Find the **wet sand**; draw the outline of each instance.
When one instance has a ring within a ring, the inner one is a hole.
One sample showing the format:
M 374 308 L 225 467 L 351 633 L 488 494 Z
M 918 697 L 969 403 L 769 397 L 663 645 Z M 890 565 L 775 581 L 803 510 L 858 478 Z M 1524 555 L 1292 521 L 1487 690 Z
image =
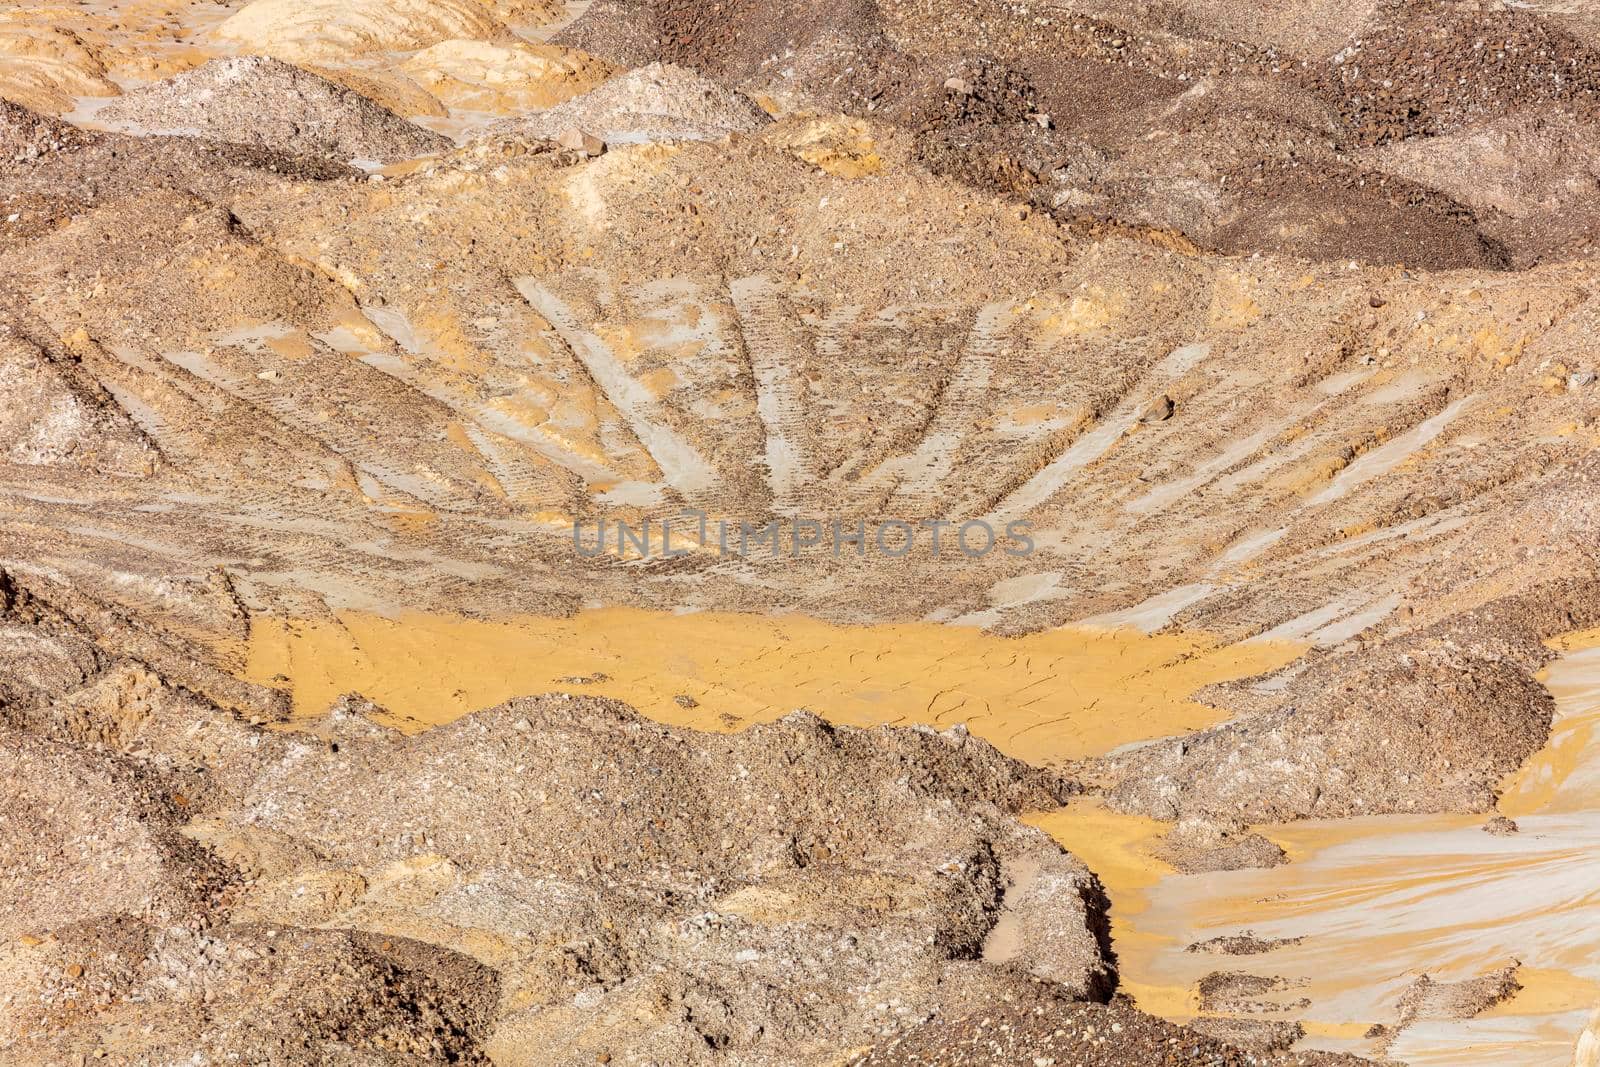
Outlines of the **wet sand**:
M 1576 1036 L 1600 997 L 1600 896 L 1593 859 L 1600 848 L 1600 754 L 1591 743 L 1600 717 L 1600 636 L 1589 632 L 1560 643 L 1566 654 L 1549 668 L 1547 683 L 1559 705 L 1551 742 L 1508 783 L 1499 809 L 1521 827 L 1514 835 L 1485 834 L 1483 816 L 1388 816 L 1259 828 L 1292 857 L 1288 866 L 1183 877 L 1164 877 L 1148 849 L 1161 824 L 1107 815 L 1074 819 L 1051 817 L 1044 825 L 1102 876 L 1113 900 L 1113 927 L 1124 983 L 1142 1008 L 1181 1021 L 1200 1014 L 1192 990 L 1199 977 L 1219 969 L 1287 978 L 1281 1001 L 1310 1000 L 1309 1009 L 1262 1013 L 1262 1018 L 1301 1018 L 1309 1035 L 1304 1046 L 1375 1055 L 1376 1041 L 1364 1036 L 1371 1024 L 1395 1025 L 1401 993 L 1423 972 L 1443 983 L 1476 978 L 1516 960 L 1521 992 L 1472 1020 L 1424 1019 L 1402 1030 L 1386 1054 L 1410 1065 L 1547 1065 L 1568 1063 Z M 1235 960 L 1184 951 L 1189 944 L 1246 930 L 1263 939 L 1303 938 L 1302 943 Z
M 258 619 L 252 627 L 248 675 L 254 682 L 290 684 L 297 714 L 314 717 L 344 692 L 358 691 L 417 728 L 439 724 L 520 694 L 561 690 L 622 699 L 659 722 L 721 731 L 774 720 L 802 706 L 843 725 L 926 724 L 944 728 L 960 723 L 1010 755 L 1041 765 L 1102 754 L 1121 745 L 1203 728 L 1225 716 L 1185 696 L 1211 683 L 1267 672 L 1296 659 L 1303 647 L 1290 642 L 1225 646 L 1202 634 L 1146 636 L 1135 631 L 1067 628 L 1015 638 L 994 637 L 972 628 L 932 623 L 843 627 L 799 616 L 767 617 L 712 612 L 680 615 L 612 607 L 561 619 L 530 616 L 495 622 L 415 614 L 392 618 L 349 612 L 320 622 Z

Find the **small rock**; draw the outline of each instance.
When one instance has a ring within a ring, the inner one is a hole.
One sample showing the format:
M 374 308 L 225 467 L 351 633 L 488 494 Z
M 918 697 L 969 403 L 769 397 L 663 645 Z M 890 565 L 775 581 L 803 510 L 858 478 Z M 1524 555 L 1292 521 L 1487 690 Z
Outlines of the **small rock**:
M 971 87 L 966 81 L 958 77 L 951 77 L 945 81 L 944 86 L 949 91 L 962 95 L 968 95 L 971 91 Z
M 1596 380 L 1596 373 L 1590 369 L 1572 373 L 1567 380 L 1568 390 L 1574 390 L 1588 386 Z
M 679 694 L 674 697 L 674 702 L 679 706 L 685 709 L 692 709 L 699 706 L 699 702 L 691 696 L 686 694 Z
M 1166 421 L 1173 415 L 1175 408 L 1174 401 L 1167 394 L 1162 394 L 1145 406 L 1139 416 L 1139 421 L 1143 423 L 1150 423 Z
M 1508 836 L 1519 832 L 1519 828 L 1516 822 L 1502 815 L 1496 815 L 1487 822 L 1483 827 L 1484 832 L 1501 836 Z
M 605 151 L 606 145 L 601 139 L 576 127 L 568 127 L 559 134 L 556 140 L 561 147 L 592 157 L 599 156 Z

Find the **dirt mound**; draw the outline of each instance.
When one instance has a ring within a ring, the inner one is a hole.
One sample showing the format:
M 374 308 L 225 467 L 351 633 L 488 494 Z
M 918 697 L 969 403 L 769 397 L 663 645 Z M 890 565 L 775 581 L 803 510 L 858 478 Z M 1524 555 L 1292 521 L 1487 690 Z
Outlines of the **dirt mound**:
M 287 155 L 247 145 L 233 145 L 187 137 L 137 136 L 88 132 L 0 100 L 0 177 L 5 191 L 0 196 L 0 250 L 8 250 L 55 231 L 75 217 L 94 208 L 157 189 L 169 194 L 175 189 L 203 199 L 225 202 L 244 188 L 292 179 L 318 181 L 339 178 L 354 179 L 359 172 L 326 159 Z
M 1239 824 L 1222 825 L 1202 820 L 1183 820 L 1162 839 L 1157 856 L 1182 873 L 1195 874 L 1215 871 L 1270 867 L 1289 862 L 1282 849 L 1259 834 L 1248 832 Z
M 178 832 L 182 812 L 157 775 L 134 764 L 98 758 L 75 747 L 5 731 L 0 733 L 0 764 L 13 783 L 0 805 L 0 853 L 4 854 L 3 881 L 8 900 L 17 902 L 1 920 L 0 935 L 7 941 L 42 935 L 54 928 L 117 914 L 143 915 L 159 925 L 182 925 L 213 903 L 231 879 L 228 870 Z
M 345 162 L 355 159 L 388 163 L 451 147 L 450 140 L 407 121 L 361 95 L 300 68 L 262 55 L 217 60 L 127 96 L 100 112 L 101 120 L 159 133 L 182 133 L 304 156 L 325 157 Z
M 226 925 L 198 930 L 181 925 L 164 927 L 122 917 L 66 926 L 0 957 L 14 992 L 30 994 L 0 1012 L 0 1041 L 18 1062 L 70 1062 L 104 1056 L 108 1050 L 137 1062 L 184 1062 L 197 1052 L 277 1067 L 308 1064 L 488 1064 L 481 1042 L 499 990 L 494 972 L 458 954 L 402 938 L 345 930 L 307 930 L 268 924 Z
M 1474 121 L 1497 118 L 1514 111 L 1552 106 L 1593 108 L 1600 100 L 1600 53 L 1536 15 L 1509 5 L 1438 4 L 1421 0 L 1392 0 L 1380 6 L 1347 45 L 1311 74 L 1312 82 L 1340 104 L 1351 140 L 1374 145 L 1441 133 Z
M 93 379 L 80 373 L 65 350 L 45 351 L 22 338 L 0 317 L 0 436 L 7 444 L 6 461 L 26 465 L 65 464 L 112 473 L 135 475 L 147 473 L 156 457 L 154 449 L 117 404 Z
M 1278 710 L 1176 741 L 1153 744 L 1113 761 L 1120 783 L 1111 793 L 1112 803 L 1122 810 L 1166 818 L 1193 815 L 1255 823 L 1394 812 L 1486 811 L 1492 808 L 1500 781 L 1543 744 L 1553 712 L 1553 700 L 1525 669 L 1511 663 L 1434 651 L 1375 653 L 1380 663 L 1353 671 L 1305 676 Z
M 1600 182 L 1600 125 L 1564 111 L 1525 111 L 1446 134 L 1393 143 L 1367 155 L 1373 166 L 1445 192 L 1474 209 L 1521 218 L 1571 209 L 1577 201 L 1593 197 Z
M 939 1011 L 945 983 L 985 955 L 980 984 L 1032 975 L 1060 997 L 1104 998 L 1112 984 L 1099 888 L 1084 867 L 1010 813 L 1060 803 L 1071 783 L 1007 759 L 963 731 L 835 729 L 804 713 L 732 736 L 661 728 L 614 702 L 556 696 L 518 700 L 411 739 L 374 723 L 382 709 L 348 698 L 311 737 L 262 732 L 168 687 L 134 663 L 99 669 L 94 648 L 44 617 L 12 626 L 42 651 L 84 660 L 43 677 L 46 660 L 32 654 L 38 698 L 15 705 L 1 752 L 28 783 L 4 821 L 25 900 L 21 970 L 9 969 L 9 990 L 49 989 L 0 1012 L 9 1050 L 50 1057 L 105 1044 L 127 1054 L 180 1057 L 201 1043 L 269 1062 L 319 1062 L 333 1046 L 400 1051 L 422 1062 L 549 1063 L 672 1052 L 674 1062 L 821 1061 Z M 62 851 L 38 850 L 41 838 L 61 842 L 73 873 L 53 879 L 35 867 Z M 93 988 L 109 1007 L 87 1018 L 59 1005 Z M 138 1039 L 115 1036 L 132 1019 L 165 1022 Z M 89 886 L 90 879 L 115 879 L 115 893 Z M 317 925 L 364 931 L 309 933 Z
M 641 67 L 661 59 L 660 44 L 655 16 L 649 5 L 633 0 L 593 0 L 581 16 L 550 39 L 551 43 L 584 51 L 625 68 Z
M 1513 961 L 1491 973 L 1475 978 L 1454 982 L 1441 982 L 1425 974 L 1417 978 L 1403 993 L 1399 1001 L 1400 1029 L 1423 1020 L 1472 1018 L 1509 999 L 1523 988 L 1517 977 L 1519 965 Z
M 1245 956 L 1262 954 L 1281 947 L 1296 945 L 1302 942 L 1300 938 L 1282 939 L 1267 939 L 1259 938 L 1249 931 L 1236 935 L 1223 935 L 1187 946 L 1186 951 L 1190 953 L 1203 953 L 1236 956 Z
M 86 143 L 93 138 L 76 127 L 7 100 L 0 99 L 0 165 L 30 163 L 51 153 L 69 151 Z
M 1195 1031 L 1249 1050 L 1265 1052 L 1282 1052 L 1290 1049 L 1307 1035 L 1303 1025 L 1295 1021 L 1210 1016 L 1200 1016 L 1189 1024 Z
M 324 65 L 307 65 L 307 69 L 328 80 L 356 92 L 395 114 L 407 117 L 442 117 L 448 115 L 448 109 L 434 96 L 405 74 L 392 70 L 382 71 L 332 67 Z
M 487 130 L 488 137 L 515 134 L 551 139 L 574 127 L 610 143 L 637 143 L 656 140 L 716 140 L 733 133 L 754 132 L 771 121 L 752 101 L 683 68 L 656 63 L 616 77 L 593 90 L 533 116 L 507 119 Z
M 1322 1052 L 1288 1052 L 1278 1048 L 1239 1046 L 1228 1036 L 1210 1036 L 1196 1028 L 1178 1026 L 1145 1016 L 1120 1001 L 1108 1005 L 1069 1003 L 1039 987 L 970 988 L 952 984 L 948 1009 L 908 1034 L 879 1041 L 869 1052 L 848 1061 L 853 1067 L 1009 1067 L 1031 1064 L 1073 1064 L 1085 1067 L 1201 1067 L 1353 1067 L 1370 1062 L 1353 1056 Z
M 917 132 L 922 161 L 937 172 L 1031 202 L 1076 225 L 1133 224 L 1181 233 L 1200 246 L 1230 253 L 1268 251 L 1316 260 L 1396 263 L 1425 269 L 1492 268 L 1584 253 L 1600 229 L 1585 209 L 1527 225 L 1507 224 L 1456 180 L 1460 167 L 1436 168 L 1437 182 L 1418 164 L 1356 166 L 1351 148 L 1441 133 L 1517 113 L 1537 122 L 1550 107 L 1590 107 L 1588 47 L 1531 11 L 1478 12 L 1413 3 L 1362 4 L 1339 13 L 1344 30 L 1298 23 L 1292 12 L 1273 12 L 1274 28 L 1239 25 L 1207 4 L 1075 10 L 1071 19 L 1055 19 L 1048 47 L 1026 18 L 1002 5 L 858 0 L 824 7 L 762 4 L 683 4 L 663 1 L 595 11 L 593 32 L 579 19 L 572 38 L 602 48 L 601 34 L 625 33 L 632 63 L 658 56 L 755 95 L 780 111 L 834 110 L 883 116 Z M 1297 35 L 1308 50 L 1295 62 L 1277 50 Z M 1009 95 L 1028 104 L 1021 113 L 1001 99 Z M 1243 35 L 1234 41 L 1216 34 L 1226 25 Z
M 1440 135 L 1390 143 L 1366 153 L 1366 159 L 1378 169 L 1444 192 L 1478 212 L 1482 232 L 1528 258 L 1557 259 L 1589 254 L 1600 242 L 1600 214 L 1594 206 L 1600 186 L 1600 126 L 1593 118 L 1551 109 L 1528 109 Z

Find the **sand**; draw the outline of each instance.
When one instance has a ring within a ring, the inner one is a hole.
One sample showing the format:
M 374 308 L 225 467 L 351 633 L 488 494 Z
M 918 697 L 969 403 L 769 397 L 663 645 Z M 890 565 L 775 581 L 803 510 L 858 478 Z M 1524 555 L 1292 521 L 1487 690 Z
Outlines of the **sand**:
M 371 52 L 418 49 L 452 39 L 487 40 L 506 37 L 509 32 L 496 16 L 492 5 L 481 0 L 356 0 L 254 0 L 217 27 L 216 37 L 235 46 L 293 61 L 348 58 Z
M 509 113 L 548 108 L 590 90 L 617 72 L 613 67 L 582 52 L 551 45 L 510 44 L 505 46 L 482 41 L 450 40 L 428 47 L 407 59 L 401 69 L 449 108 L 480 112 Z
M 846 627 L 795 617 L 773 619 L 725 614 L 667 615 L 618 608 L 583 612 L 569 620 L 528 618 L 491 622 L 412 615 L 391 619 L 349 614 L 325 621 L 261 619 L 252 624 L 247 676 L 256 682 L 288 684 L 300 715 L 320 715 L 341 693 L 359 691 L 395 715 L 419 725 L 436 725 L 518 693 L 546 689 L 621 698 L 657 721 L 708 730 L 740 729 L 806 708 L 842 725 L 961 725 L 1011 755 L 1045 766 L 1105 753 L 1123 744 L 1200 728 L 1220 718 L 1222 713 L 1181 697 L 1210 683 L 1266 672 L 1296 658 L 1302 649 L 1293 643 L 1224 647 L 1202 634 L 1150 638 L 1131 631 L 1060 630 L 1016 638 L 996 638 L 972 629 L 931 625 Z
M 40 112 L 57 115 L 74 110 L 76 97 L 107 97 L 119 95 L 121 89 L 107 77 L 107 70 L 98 51 L 71 32 L 20 23 L 0 22 L 0 97 Z

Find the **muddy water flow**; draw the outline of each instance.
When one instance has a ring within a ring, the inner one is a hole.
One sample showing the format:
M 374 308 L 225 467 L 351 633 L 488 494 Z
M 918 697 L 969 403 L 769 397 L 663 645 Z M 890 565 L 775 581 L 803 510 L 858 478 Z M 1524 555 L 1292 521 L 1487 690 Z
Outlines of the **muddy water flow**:
M 1125 984 L 1144 1008 L 1181 1020 L 1200 1014 L 1193 990 L 1198 979 L 1214 971 L 1242 972 L 1285 981 L 1262 999 L 1279 1005 L 1254 1017 L 1301 1019 L 1309 1035 L 1303 1045 L 1379 1056 L 1382 1038 L 1366 1036 L 1373 1024 L 1397 1025 L 1401 994 L 1424 973 L 1438 983 L 1474 979 L 1515 963 L 1521 991 L 1472 1019 L 1423 1018 L 1403 1028 L 1387 1047 L 1388 1058 L 1415 1065 L 1506 1067 L 1569 1064 L 1575 1039 L 1600 996 L 1600 677 L 1600 634 L 1572 638 L 1546 678 L 1559 707 L 1550 742 L 1507 785 L 1499 808 L 1520 827 L 1516 834 L 1487 834 L 1484 816 L 1398 816 L 1306 823 L 1265 829 L 1294 860 L 1278 868 L 1178 877 L 1150 856 L 1149 845 L 1160 826 L 1099 811 L 1048 817 L 1046 825 L 1102 875 L 1114 902 L 1115 934 Z M 1261 940 L 1292 942 L 1258 955 L 1236 957 L 1186 951 L 1193 944 L 1249 931 Z

